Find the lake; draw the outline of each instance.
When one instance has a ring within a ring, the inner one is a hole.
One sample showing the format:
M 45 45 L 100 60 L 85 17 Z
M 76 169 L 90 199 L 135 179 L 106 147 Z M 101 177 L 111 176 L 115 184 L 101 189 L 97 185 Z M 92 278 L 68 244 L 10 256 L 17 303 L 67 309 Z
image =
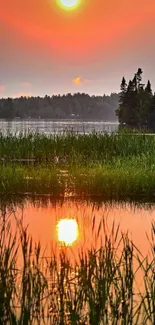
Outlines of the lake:
M 119 123 L 115 122 L 95 121 L 72 120 L 74 119 L 66 120 L 48 120 L 36 119 L 20 120 L 22 119 L 8 120 L 0 119 L 0 132 L 4 134 L 9 133 L 13 134 L 17 133 L 16 134 L 28 132 L 35 132 L 47 134 L 56 133 L 61 133 L 65 131 L 72 131 L 80 133 L 90 133 L 94 131 L 99 132 L 105 132 L 109 133 L 117 131 Z
M 133 317 L 133 324 L 154 324 L 154 315 L 151 307 L 145 308 L 143 304 L 143 296 L 147 307 L 148 295 L 147 290 L 154 293 L 153 284 L 154 264 L 147 265 L 147 260 L 143 262 L 145 268 L 139 267 L 145 256 L 149 256 L 151 251 L 148 237 L 151 241 L 151 223 L 155 221 L 155 204 L 151 204 L 110 203 L 70 199 L 54 200 L 46 198 L 34 200 L 30 198 L 19 204 L 7 205 L 3 200 L 1 207 L 1 231 L 0 252 L 1 260 L 0 269 L 4 279 L 6 274 L 8 285 L 12 286 L 12 302 L 14 313 L 19 317 L 21 308 L 23 308 L 23 298 L 26 306 L 30 300 L 30 315 L 34 325 L 51 324 L 81 324 L 68 321 L 75 315 L 74 308 L 76 308 L 77 317 L 84 320 L 83 325 L 96 324 L 91 321 L 92 315 L 88 312 L 95 308 L 99 300 L 99 311 L 104 321 L 97 324 L 124 324 L 123 318 L 129 323 L 129 317 Z M 9 266 L 15 253 L 14 243 L 22 243 L 22 250 L 19 245 L 17 257 L 12 265 L 12 273 L 6 272 L 6 264 Z M 124 235 L 120 244 L 120 237 L 128 232 L 129 239 L 133 240 L 135 246 L 128 245 L 128 241 Z M 120 315 L 120 322 L 115 323 L 110 320 Z M 106 316 L 102 297 L 105 299 L 108 312 Z M 124 294 L 127 308 L 126 313 L 122 313 L 124 306 Z M 6 296 L 9 290 L 5 284 L 3 289 Z M 28 235 L 22 231 L 23 227 L 28 230 Z M 136 310 L 135 317 L 129 306 Z M 116 240 L 117 226 L 120 230 Z M 150 299 L 153 304 L 154 298 L 153 293 Z M 150 286 L 145 288 L 144 280 Z M 133 287 L 129 286 L 133 277 Z M 12 277 L 9 283 L 9 273 Z M 149 315 L 153 321 L 148 321 Z M 18 225 L 19 232 L 15 233 Z M 149 276 L 145 276 L 150 269 Z M 136 321 L 137 314 L 140 319 Z M 11 229 L 8 223 L 10 219 Z M 7 310 L 7 298 L 5 305 Z M 62 316 L 63 322 L 59 322 Z M 20 224 L 24 225 L 21 230 Z M 140 259 L 136 258 L 137 253 Z
M 114 202 L 105 201 L 93 197 L 88 199 L 63 197 L 37 196 L 29 197 L 25 195 L 17 197 L 14 195 L 11 202 L 0 196 L 0 220 L 1 224 L 0 249 L 0 285 L 2 277 L 3 283 L 4 297 L 8 296 L 9 288 L 11 288 L 12 299 L 11 303 L 14 308 L 14 314 L 19 315 L 21 309 L 29 305 L 31 318 L 37 320 L 31 324 L 80 324 L 80 322 L 68 322 L 69 318 L 84 319 L 81 324 L 85 325 L 96 324 L 96 315 L 92 313 L 100 310 L 100 316 L 104 318 L 103 324 L 128 324 L 131 318 L 136 307 L 139 321 L 131 324 L 155 324 L 152 308 L 148 307 L 147 300 L 153 303 L 154 299 L 154 293 L 152 287 L 155 266 L 152 261 L 148 267 L 146 256 L 150 258 L 151 246 L 150 241 L 154 246 L 155 228 L 153 237 L 151 230 L 155 220 L 155 204 L 148 203 Z M 89 133 L 93 131 L 100 132 L 115 132 L 118 127 L 118 123 L 68 121 L 54 121 L 32 120 L 7 121 L 1 120 L 0 127 L 3 134 L 8 133 L 17 134 L 26 132 L 53 133 L 61 133 L 68 129 L 81 133 Z M 6 306 L 6 315 L 10 310 L 10 299 L 4 299 Z M 150 299 L 147 290 L 153 292 Z M 102 298 L 105 298 L 106 306 L 104 306 Z M 11 264 L 12 271 L 7 273 Z M 129 242 L 128 238 L 132 240 L 134 245 Z M 5 174 L 3 183 L 5 188 Z M 124 304 L 127 309 L 125 313 Z M 151 323 L 149 317 L 153 319 Z
M 34 201 L 29 199 L 24 199 L 24 203 L 12 205 L 11 208 L 3 203 L 3 199 L 1 202 L 4 212 L 4 205 L 6 209 L 6 215 L 12 215 L 11 218 L 12 225 L 15 216 L 18 220 L 22 218 L 24 226 L 29 225 L 29 232 L 35 241 L 40 241 L 43 246 L 44 247 L 53 243 L 59 245 L 61 244 L 58 235 L 58 229 L 57 227 L 60 220 L 74 220 L 76 223 L 78 234 L 69 244 L 73 248 L 75 252 L 84 245 L 86 249 L 91 247 L 91 245 L 96 246 L 95 235 L 97 234 L 100 223 L 106 222 L 109 232 L 114 221 L 116 229 L 119 224 L 120 226 L 120 230 L 124 233 L 128 232 L 129 236 L 142 253 L 147 254 L 149 247 L 149 245 L 146 234 L 151 234 L 151 223 L 155 221 L 155 204 L 135 204 L 114 202 L 110 203 L 101 201 L 97 202 L 93 201 L 67 198 L 65 199 L 49 199 L 45 196 L 40 199 L 39 198 Z M 62 230 L 62 235 L 67 233 L 67 239 L 70 233 L 74 233 L 74 225 L 68 228 L 68 224 L 64 222 Z M 100 247 L 100 241 L 104 236 L 104 232 L 102 228 L 98 237 L 98 243 Z M 95 216 L 95 225 L 93 220 Z

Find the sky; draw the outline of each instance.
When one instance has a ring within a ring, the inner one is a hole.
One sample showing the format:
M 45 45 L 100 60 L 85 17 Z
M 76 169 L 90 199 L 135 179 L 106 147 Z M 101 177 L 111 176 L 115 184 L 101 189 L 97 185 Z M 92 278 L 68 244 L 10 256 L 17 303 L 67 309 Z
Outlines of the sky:
M 155 44 L 154 40 L 155 30 L 154 18 L 155 18 L 155 0 L 79 0 L 79 7 L 68 11 L 59 6 L 58 0 L 0 0 L 0 97 L 18 97 L 22 95 L 31 96 L 40 96 L 81 92 L 97 95 L 109 94 L 112 92 L 119 92 L 120 84 L 123 75 L 128 80 L 132 77 L 139 67 L 144 71 L 143 78 L 145 83 L 149 78 L 154 92 L 155 90 L 155 75 L 154 71 L 155 63 Z

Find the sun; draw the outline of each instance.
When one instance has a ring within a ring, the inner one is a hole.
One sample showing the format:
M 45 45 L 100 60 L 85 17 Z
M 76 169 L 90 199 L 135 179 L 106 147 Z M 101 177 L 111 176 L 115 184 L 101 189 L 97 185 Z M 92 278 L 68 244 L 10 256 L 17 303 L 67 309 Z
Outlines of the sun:
M 58 241 L 62 243 L 66 246 L 69 246 L 73 244 L 77 239 L 79 235 L 79 231 L 77 221 L 74 219 L 61 219 L 58 223 L 57 225 Z
M 69 10 L 77 8 L 80 3 L 81 0 L 58 0 L 58 4 L 64 9 Z

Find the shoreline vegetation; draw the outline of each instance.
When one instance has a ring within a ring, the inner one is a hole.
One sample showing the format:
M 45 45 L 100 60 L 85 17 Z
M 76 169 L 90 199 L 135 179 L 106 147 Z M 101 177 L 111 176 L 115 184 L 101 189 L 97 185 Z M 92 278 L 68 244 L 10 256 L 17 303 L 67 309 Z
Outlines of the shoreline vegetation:
M 120 125 L 125 123 L 128 127 L 135 128 L 141 128 L 145 127 L 149 129 L 153 132 L 155 131 L 155 93 L 153 93 L 150 81 L 149 79 L 146 85 L 142 82 L 142 76 L 143 72 L 140 67 L 134 75 L 133 79 L 129 81 L 127 85 L 126 80 L 123 76 L 120 88 L 121 92 L 120 93 L 118 109 L 116 109 L 116 114 L 118 118 Z
M 101 196 L 108 200 L 117 199 L 115 200 L 131 199 L 138 200 L 143 198 L 153 201 L 155 197 L 155 135 L 152 135 L 124 129 L 118 133 L 109 134 L 95 133 L 81 135 L 71 132 L 59 135 L 43 135 L 35 133 L 22 134 L 18 135 L 4 135 L 0 134 L 0 194 L 30 194 L 35 195 L 48 194 L 52 196 L 76 196 L 81 195 L 82 197 L 95 196 Z
M 51 253 L 46 256 L 47 251 L 41 246 L 40 242 L 34 242 L 28 231 L 28 227 L 24 226 L 21 219 L 17 219 L 14 213 L 11 214 L 9 219 L 5 219 L 5 214 L 1 211 L 0 246 L 0 323 L 14 325 L 31 324 L 80 325 L 98 325 L 102 324 L 111 325 L 125 324 L 140 325 L 155 324 L 155 307 L 154 303 L 155 287 L 154 282 L 155 252 L 154 247 L 155 225 L 152 223 L 152 228 L 151 235 L 148 235 L 149 247 L 149 256 L 143 256 L 138 249 L 130 239 L 126 233 L 121 233 L 120 228 L 113 223 L 110 230 L 107 229 L 106 220 L 104 217 L 97 229 L 95 227 L 95 217 L 93 217 L 92 224 L 92 234 L 97 240 L 101 239 L 99 248 L 97 248 L 97 242 L 89 248 L 78 249 L 77 256 L 73 253 L 74 248 L 71 248 L 62 244 L 58 251 L 58 256 L 54 250 L 50 249 Z M 12 229 L 13 220 L 15 223 L 15 229 Z M 141 279 L 140 283 L 137 279 Z

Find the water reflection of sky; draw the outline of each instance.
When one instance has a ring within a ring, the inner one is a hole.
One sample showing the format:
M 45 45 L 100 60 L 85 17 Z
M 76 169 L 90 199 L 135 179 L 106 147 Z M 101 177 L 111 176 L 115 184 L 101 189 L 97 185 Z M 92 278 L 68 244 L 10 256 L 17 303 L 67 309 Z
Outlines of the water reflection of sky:
M 40 240 L 42 246 L 46 247 L 52 244 L 60 246 L 60 242 L 66 242 L 66 245 L 72 246 L 75 252 L 82 247 L 89 248 L 93 246 L 97 248 L 103 243 L 105 235 L 105 228 L 106 226 L 106 231 L 110 233 L 114 221 L 116 230 L 118 224 L 122 232 L 128 232 L 129 236 L 134 242 L 137 247 L 145 254 L 148 250 L 149 247 L 146 233 L 151 234 L 151 223 L 155 218 L 155 205 L 151 207 L 147 205 L 138 207 L 128 204 L 112 203 L 114 204 L 103 203 L 98 206 L 92 203 L 84 201 L 72 201 L 67 199 L 62 203 L 60 202 L 50 203 L 45 206 L 36 206 L 28 201 L 25 204 L 23 208 L 19 207 L 14 207 L 14 215 L 18 218 L 23 218 L 24 225 L 29 225 L 28 230 L 34 239 L 36 241 Z M 12 214 L 11 218 L 14 218 Z
M 57 224 L 57 231 L 58 243 L 59 241 L 60 245 L 67 246 L 72 246 L 74 242 L 78 239 L 79 235 L 78 223 L 77 223 L 76 219 L 72 219 L 64 218 L 65 219 L 60 219 Z
M 13 134 L 17 134 L 28 132 L 37 132 L 42 134 L 61 133 L 64 131 L 68 130 L 77 132 L 82 133 L 89 133 L 94 131 L 99 132 L 106 132 L 110 133 L 118 130 L 118 123 L 116 122 L 94 121 L 87 121 L 71 119 L 69 120 L 53 120 L 33 119 L 23 120 L 21 119 L 8 121 L 3 119 L 0 119 L 0 129 L 3 134 L 9 133 Z

